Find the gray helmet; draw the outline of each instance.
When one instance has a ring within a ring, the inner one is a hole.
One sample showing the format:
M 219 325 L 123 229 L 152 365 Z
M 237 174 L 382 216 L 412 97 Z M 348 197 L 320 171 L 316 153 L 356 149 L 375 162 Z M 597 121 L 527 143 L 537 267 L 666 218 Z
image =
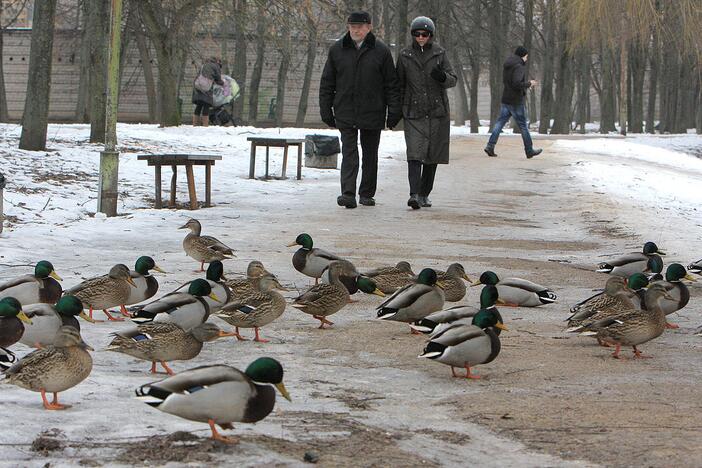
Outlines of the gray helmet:
M 417 30 L 425 30 L 431 33 L 432 36 L 435 35 L 435 27 L 434 23 L 430 18 L 423 16 L 419 16 L 412 20 L 410 27 L 410 32 L 413 32 Z

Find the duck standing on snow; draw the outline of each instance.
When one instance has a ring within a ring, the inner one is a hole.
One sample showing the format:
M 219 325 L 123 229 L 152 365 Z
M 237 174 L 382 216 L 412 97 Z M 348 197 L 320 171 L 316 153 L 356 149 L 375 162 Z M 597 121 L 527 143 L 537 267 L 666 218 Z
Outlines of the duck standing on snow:
M 70 406 L 58 403 L 58 393 L 73 387 L 88 377 L 92 369 L 92 359 L 87 350 L 93 350 L 81 338 L 79 333 L 74 327 L 65 326 L 60 329 L 52 346 L 34 351 L 25 356 L 6 371 L 4 382 L 29 390 L 41 393 L 44 406 L 47 410 L 61 410 Z M 47 392 L 53 393 L 53 402 L 49 402 L 46 396 Z
M 84 311 L 84 307 L 81 301 L 77 297 L 70 295 L 64 295 L 55 305 L 43 304 L 34 304 L 26 307 L 25 312 L 32 322 L 27 324 L 21 337 L 20 342 L 26 346 L 39 348 L 50 346 L 55 340 L 56 335 L 62 326 L 71 326 L 80 332 L 80 324 L 76 317 L 78 316 L 89 322 L 95 322 Z
M 376 308 L 378 319 L 410 323 L 415 322 L 424 318 L 430 314 L 442 309 L 444 302 L 444 293 L 442 289 L 443 285 L 437 281 L 436 271 L 430 268 L 425 268 L 418 275 L 417 282 L 406 286 L 398 290 L 385 301 Z M 411 333 L 418 333 L 412 328 Z
M 216 301 L 220 300 L 212 291 L 210 284 L 205 279 L 196 279 L 190 285 L 187 292 L 172 293 L 164 296 L 144 306 L 132 316 L 132 321 L 138 324 L 147 323 L 155 320 L 175 323 L 186 331 L 190 330 L 203 323 L 209 318 L 210 308 L 203 296 L 207 296 Z
M 672 263 L 666 268 L 665 281 L 656 281 L 651 284 L 661 284 L 670 296 L 660 300 L 660 306 L 666 316 L 683 308 L 688 304 L 690 297 L 690 293 L 688 288 L 682 281 L 683 279 L 694 282 L 696 281 L 694 277 L 687 273 L 683 265 L 676 263 Z M 680 326 L 666 322 L 667 328 L 678 328 Z
M 212 433 L 212 439 L 228 443 L 237 443 L 236 439 L 226 437 L 219 434 L 215 426 L 219 425 L 222 429 L 233 429 L 232 422 L 253 423 L 263 419 L 273 410 L 275 403 L 275 386 L 283 397 L 290 401 L 290 397 L 283 383 L 283 367 L 276 359 L 264 357 L 252 362 L 244 372 L 226 365 L 203 366 L 184 371 L 160 381 L 144 385 L 136 390 L 137 398 L 157 409 L 189 420 L 208 423 Z
M 379 290 L 386 294 L 391 294 L 403 287 L 414 282 L 416 276 L 412 270 L 410 264 L 405 261 L 400 261 L 394 266 L 387 266 L 364 272 L 363 276 L 370 278 L 375 282 Z
M 7 297 L 0 300 L 0 368 L 5 369 L 15 361 L 15 356 L 8 348 L 18 342 L 25 331 L 25 324 L 31 324 L 32 322 L 22 310 L 22 306 L 18 300 L 12 297 Z
M 186 235 L 182 244 L 186 254 L 197 261 L 201 263 L 200 271 L 204 272 L 204 263 L 209 263 L 216 260 L 220 261 L 234 256 L 233 250 L 214 237 L 210 236 L 201 236 L 201 223 L 195 219 L 189 219 L 186 224 L 178 229 L 190 229 L 190 233 Z
M 525 307 L 535 307 L 555 302 L 557 298 L 555 293 L 546 287 L 521 278 L 508 278 L 501 280 L 493 271 L 484 271 L 477 281 L 473 283 L 473 286 L 491 284 L 497 287 L 500 302 L 506 306 Z
M 125 317 L 130 317 L 124 305 L 128 302 L 131 293 L 131 289 L 136 287 L 128 266 L 121 264 L 117 264 L 111 268 L 108 274 L 88 279 L 76 286 L 66 291 L 65 294 L 75 296 L 82 302 L 84 306 L 89 308 L 89 315 L 92 320 L 93 309 L 102 309 L 109 321 L 121 321 L 125 319 L 113 317 L 107 310 L 112 307 L 119 306 L 122 313 Z
M 213 341 L 221 337 L 234 335 L 223 331 L 213 323 L 206 322 L 187 332 L 174 323 L 166 322 L 153 322 L 140 325 L 134 329 L 123 332 L 114 333 L 114 338 L 105 350 L 126 354 L 135 358 L 152 362 L 151 373 L 156 373 L 156 365 L 158 361 L 169 375 L 175 375 L 166 362 L 170 361 L 193 359 L 199 355 L 205 342 Z
M 212 314 L 220 310 L 222 306 L 233 298 L 231 289 L 227 286 L 222 261 L 215 260 L 209 264 L 206 274 L 206 281 L 210 284 L 211 291 L 218 300 L 214 300 L 210 295 L 204 295 L 201 297 L 206 301 L 210 308 L 210 313 Z M 177 293 L 181 291 L 188 291 L 192 281 L 190 281 L 177 288 L 173 293 Z
M 247 265 L 246 278 L 230 279 L 225 279 L 224 282 L 231 291 L 232 296 L 232 300 L 237 300 L 259 292 L 259 287 L 258 283 L 259 279 L 265 275 L 269 275 L 276 276 L 269 272 L 268 272 L 261 261 L 254 260 Z
M 61 297 L 62 291 L 62 287 L 58 281 L 62 280 L 54 270 L 53 266 L 49 261 L 43 260 L 36 264 L 33 275 L 26 275 L 15 278 L 0 284 L 0 299 L 7 297 L 13 297 L 24 305 L 39 303 L 43 303 L 54 304 Z
M 665 255 L 665 252 L 659 250 L 657 245 L 653 242 L 646 242 L 643 247 L 642 252 L 634 252 L 607 262 L 600 263 L 597 268 L 596 272 L 602 272 L 627 278 L 631 275 L 638 272 L 645 272 L 650 271 L 651 264 L 650 260 L 657 255 Z
M 464 281 L 473 282 L 466 273 L 464 267 L 459 263 L 453 263 L 447 268 L 446 272 L 437 271 L 437 280 L 444 285 L 443 289 L 445 296 L 445 301 L 450 302 L 458 302 L 465 296 L 467 288 L 466 287 Z
M 301 295 L 296 298 L 292 304 L 292 307 L 296 308 L 312 316 L 321 322 L 319 328 L 324 329 L 326 324 L 330 326 L 334 324 L 326 318 L 342 309 L 349 302 L 350 296 L 348 290 L 339 278 L 343 267 L 340 263 L 334 261 L 329 265 L 330 283 L 323 283 L 314 285 Z
M 344 260 L 338 256 L 318 248 L 313 248 L 313 242 L 312 238 L 309 234 L 303 233 L 298 235 L 295 241 L 287 246 L 292 247 L 298 245 L 302 246 L 293 254 L 292 262 L 295 269 L 305 275 L 315 279 L 315 284 L 317 284 L 324 271 L 332 261 L 339 260 Z
M 466 369 L 465 379 L 480 379 L 481 377 L 471 372 L 471 367 L 492 362 L 499 354 L 502 346 L 496 330 L 506 330 L 495 309 L 485 309 L 480 311 L 473 317 L 472 324 L 455 324 L 433 335 L 419 357 L 426 358 L 451 366 L 452 377 L 459 377 L 455 372 L 454 367 L 461 367 Z
M 474 316 L 481 310 L 490 309 L 496 309 L 499 320 L 503 320 L 496 308 L 496 304 L 499 299 L 497 289 L 494 285 L 486 285 L 482 290 L 480 296 L 480 308 L 468 305 L 461 305 L 455 306 L 435 312 L 409 326 L 415 330 L 425 334 L 434 334 L 454 324 L 466 324 L 470 325 Z M 499 334 L 499 329 L 495 331 Z
M 147 300 L 155 295 L 159 288 L 159 284 L 156 278 L 149 272 L 152 270 L 162 273 L 166 272 L 156 265 L 152 257 L 146 256 L 141 256 L 136 260 L 134 271 L 130 271 L 130 275 L 135 284 L 134 288 L 130 289 L 130 295 L 125 305 L 130 305 L 139 303 Z

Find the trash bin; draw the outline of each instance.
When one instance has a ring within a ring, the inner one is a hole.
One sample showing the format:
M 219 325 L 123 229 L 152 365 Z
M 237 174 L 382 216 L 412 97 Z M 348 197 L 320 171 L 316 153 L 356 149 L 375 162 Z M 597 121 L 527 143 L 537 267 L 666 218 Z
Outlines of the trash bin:
M 329 169 L 336 169 L 338 162 L 338 154 L 341 152 L 339 138 L 336 136 L 322 135 L 306 135 L 305 140 L 305 167 Z
M 3 190 L 5 186 L 6 181 L 4 176 L 1 172 L 0 175 L 0 233 L 2 233 L 3 229 L 4 220 L 3 203 Z

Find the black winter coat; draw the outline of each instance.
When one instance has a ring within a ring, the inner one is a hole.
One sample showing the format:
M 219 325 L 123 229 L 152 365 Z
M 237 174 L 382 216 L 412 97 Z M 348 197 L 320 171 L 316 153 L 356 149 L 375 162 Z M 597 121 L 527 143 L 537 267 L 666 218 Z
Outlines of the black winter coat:
M 437 44 L 427 43 L 423 52 L 415 41 L 413 45 L 401 51 L 397 65 L 398 78 L 400 83 L 405 136 L 408 160 L 418 160 L 428 164 L 447 164 L 449 160 L 450 122 L 450 107 L 446 89 L 456 86 L 457 78 L 444 49 Z M 445 81 L 440 82 L 431 77 L 431 72 L 436 66 L 446 74 Z
M 381 129 L 385 128 L 386 118 L 391 121 L 399 121 L 401 114 L 400 99 L 396 73 L 391 53 L 386 45 L 369 32 L 359 50 L 355 45 L 348 32 L 343 37 L 330 47 L 327 60 L 321 78 L 319 94 L 320 112 L 323 121 L 330 121 L 334 117 L 337 128 Z
M 526 80 L 526 65 L 522 58 L 516 55 L 511 55 L 505 62 L 503 66 L 503 80 L 504 88 L 501 102 L 510 105 L 520 105 L 524 103 L 524 98 L 527 89 L 531 86 L 530 82 Z
M 222 85 L 223 83 L 221 76 L 221 69 L 219 64 L 211 61 L 208 61 L 203 64 L 200 74 L 211 79 L 216 83 Z M 211 88 L 208 92 L 200 91 L 193 86 L 192 99 L 192 104 L 197 104 L 200 102 L 207 104 L 211 106 L 213 103 L 213 92 Z

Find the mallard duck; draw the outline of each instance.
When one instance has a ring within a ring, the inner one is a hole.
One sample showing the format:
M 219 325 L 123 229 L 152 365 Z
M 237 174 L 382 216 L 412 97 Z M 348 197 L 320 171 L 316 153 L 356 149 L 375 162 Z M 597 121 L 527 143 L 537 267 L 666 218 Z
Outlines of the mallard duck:
M 159 284 L 156 278 L 150 274 L 150 269 L 162 273 L 166 272 L 156 265 L 152 257 L 146 256 L 141 256 L 136 260 L 134 271 L 130 271 L 130 275 L 135 284 L 134 288 L 130 289 L 130 294 L 128 300 L 124 305 L 130 305 L 139 303 L 149 299 L 155 295 L 159 288 Z
M 202 296 L 210 308 L 210 313 L 212 314 L 220 310 L 222 306 L 233 298 L 231 289 L 227 286 L 222 261 L 215 260 L 209 264 L 206 274 L 206 280 L 211 287 L 211 291 L 218 300 L 214 300 L 210 295 L 204 295 Z M 179 287 L 170 294 L 182 291 L 187 291 L 192 283 L 192 280 Z
M 201 263 L 200 271 L 204 272 L 204 263 L 209 263 L 216 260 L 221 261 L 235 256 L 232 249 L 217 239 L 211 236 L 201 236 L 201 226 L 200 222 L 194 219 L 189 219 L 187 223 L 178 229 L 190 229 L 191 232 L 187 235 L 183 241 L 183 245 L 186 255 Z
M 261 261 L 254 260 L 249 263 L 247 267 L 246 278 L 232 279 L 225 279 L 225 283 L 230 289 L 232 294 L 232 298 L 236 300 L 259 292 L 258 279 L 265 275 L 269 275 L 276 276 L 269 272 L 268 272 Z
M 430 268 L 424 268 L 417 277 L 417 282 L 406 286 L 398 290 L 386 300 L 376 308 L 378 319 L 411 323 L 422 319 L 432 313 L 442 309 L 444 302 L 444 293 L 442 289 L 443 285 L 437 281 L 436 271 Z M 412 328 L 411 333 L 418 333 Z
M 27 275 L 12 279 L 4 283 L 0 284 L 0 298 L 13 297 L 18 300 L 21 304 L 26 305 L 37 303 L 46 303 L 53 304 L 61 297 L 62 291 L 62 286 L 57 282 L 62 280 L 54 270 L 53 266 L 49 261 L 43 260 L 36 264 L 33 275 Z
M 330 284 L 323 283 L 315 285 L 294 300 L 292 306 L 312 316 L 321 322 L 319 328 L 323 330 L 325 324 L 332 326 L 333 323 L 325 318 L 339 311 L 349 302 L 350 296 L 348 291 L 339 278 L 342 269 L 342 265 L 334 261 L 329 266 Z
M 330 262 L 337 260 L 344 260 L 338 256 L 318 248 L 313 248 L 313 240 L 309 234 L 303 233 L 298 235 L 295 241 L 287 246 L 292 247 L 298 245 L 302 246 L 294 254 L 292 260 L 293 265 L 296 270 L 306 275 L 315 279 L 315 284 L 318 284 L 318 281 L 325 269 L 329 266 Z
M 638 273 L 639 276 L 632 275 L 628 281 L 622 277 L 616 276 L 608 278 L 604 292 L 591 297 L 571 308 L 572 315 L 567 320 L 568 324 L 567 333 L 580 332 L 584 326 L 614 315 L 618 315 L 628 310 L 640 308 L 640 302 L 632 299 L 638 298 L 636 290 L 647 287 L 648 282 L 644 274 Z
M 61 410 L 70 406 L 58 403 L 58 393 L 73 387 L 88 377 L 92 369 L 92 359 L 87 350 L 93 350 L 81 338 L 79 333 L 74 327 L 64 326 L 59 329 L 53 345 L 42 349 L 36 350 L 25 356 L 6 371 L 6 378 L 3 382 L 41 393 L 44 406 L 47 410 Z M 46 396 L 47 391 L 53 393 L 53 402 L 49 402 Z
M 337 262 L 341 264 L 341 272 L 339 278 L 348 290 L 350 295 L 352 295 L 360 291 L 367 294 L 377 295 L 383 297 L 386 295 L 378 289 L 376 284 L 373 279 L 361 275 L 356 269 L 351 262 L 344 260 L 338 260 L 334 262 Z M 328 284 L 330 283 L 329 268 L 326 268 L 322 275 L 322 282 Z M 355 302 L 351 298 L 349 302 Z
M 187 293 L 181 292 L 168 294 L 146 305 L 133 314 L 132 321 L 138 324 L 154 321 L 174 322 L 187 332 L 206 321 L 210 314 L 210 307 L 203 297 L 208 296 L 216 301 L 220 299 L 212 292 L 210 284 L 205 279 L 196 279 L 190 285 Z
M 174 323 L 166 322 L 154 322 L 140 325 L 133 329 L 123 332 L 114 333 L 114 338 L 105 350 L 126 354 L 135 358 L 152 362 L 150 373 L 156 373 L 156 365 L 158 361 L 169 375 L 175 375 L 166 362 L 180 360 L 189 360 L 198 356 L 202 349 L 203 343 L 213 341 L 220 337 L 230 336 L 234 334 L 222 331 L 218 326 L 210 322 L 206 322 L 195 327 L 187 332 Z
M 25 330 L 25 323 L 28 325 L 32 323 L 23 310 L 20 302 L 13 297 L 7 297 L 0 300 L 0 348 L 6 348 L 15 344 L 20 340 Z
M 265 275 L 257 279 L 259 292 L 246 297 L 242 300 L 237 299 L 223 306 L 220 311 L 214 315 L 236 328 L 234 335 L 240 340 L 246 340 L 239 334 L 239 328 L 255 328 L 255 341 L 264 343 L 269 341 L 260 338 L 259 329 L 275 320 L 282 315 L 286 307 L 286 299 L 274 289 L 286 290 L 273 275 Z
M 263 419 L 273 410 L 275 402 L 274 385 L 285 399 L 292 401 L 283 383 L 283 369 L 281 364 L 273 358 L 263 357 L 252 362 L 243 373 L 235 368 L 224 365 L 203 366 L 184 371 L 160 381 L 144 385 L 136 390 L 137 397 L 154 408 L 189 420 L 208 423 L 212 433 L 212 439 L 234 444 L 237 440 L 220 435 L 214 425 L 230 430 L 233 422 L 253 423 Z
M 686 272 L 684 266 L 678 263 L 672 263 L 666 268 L 665 281 L 659 281 L 651 283 L 653 284 L 660 284 L 665 288 L 670 296 L 660 300 L 660 307 L 667 316 L 683 308 L 688 304 L 690 297 L 690 293 L 688 287 L 681 281 L 684 279 L 695 282 L 695 278 Z M 667 328 L 679 328 L 678 325 L 667 323 Z
M 452 307 L 435 312 L 409 326 L 420 333 L 433 335 L 454 324 L 465 324 L 470 325 L 474 316 L 481 310 L 494 308 L 498 300 L 498 295 L 497 288 L 493 285 L 487 285 L 481 290 L 480 301 L 480 308 L 467 305 L 460 305 Z M 498 310 L 497 315 L 502 322 L 502 319 Z M 501 331 L 498 328 L 497 333 Z
M 379 290 L 386 294 L 392 294 L 398 289 L 414 282 L 416 276 L 412 270 L 410 264 L 405 261 L 400 261 L 394 266 L 386 266 L 365 272 L 363 275 L 372 279 L 376 284 Z
M 500 280 L 494 272 L 490 271 L 485 271 L 473 285 L 474 286 L 481 284 L 491 284 L 497 287 L 501 304 L 508 306 L 523 307 L 534 307 L 552 303 L 556 301 L 557 297 L 555 293 L 544 286 L 532 282 L 521 278 L 508 278 Z
M 647 289 L 646 298 L 647 310 L 639 310 L 633 309 L 618 315 L 611 316 L 583 327 L 581 335 L 588 336 L 595 336 L 599 341 L 616 346 L 616 350 L 611 357 L 619 358 L 621 346 L 632 346 L 634 351 L 634 358 L 643 358 L 637 346 L 647 342 L 661 335 L 666 327 L 665 314 L 662 309 L 660 302 L 664 299 L 672 299 L 663 285 L 654 283 Z
M 450 326 L 444 330 L 433 335 L 419 357 L 426 358 L 451 366 L 452 377 L 459 377 L 455 372 L 454 367 L 461 367 L 466 369 L 465 379 L 480 379 L 481 377 L 471 372 L 471 367 L 492 362 L 499 354 L 501 347 L 500 339 L 494 329 L 506 330 L 495 309 L 485 309 L 478 312 L 473 318 L 471 325 L 457 324 Z
M 75 296 L 80 299 L 84 306 L 89 308 L 89 315 L 92 320 L 94 309 L 102 309 L 109 321 L 120 321 L 124 320 L 123 318 L 113 317 L 107 309 L 112 307 L 119 306 L 123 315 L 130 317 L 124 305 L 128 302 L 131 293 L 131 289 L 135 286 L 128 267 L 122 264 L 117 264 L 112 267 L 107 275 L 100 276 L 91 278 L 84 281 L 78 285 L 66 291 L 65 294 Z
M 0 347 L 0 372 L 3 372 L 13 365 L 16 361 L 16 356 L 8 349 Z
M 94 321 L 83 311 L 84 307 L 81 301 L 77 297 L 70 295 L 64 295 L 55 305 L 41 304 L 34 304 L 26 307 L 25 312 L 32 322 L 26 325 L 23 333 L 20 342 L 26 346 L 39 348 L 50 346 L 54 341 L 57 333 L 62 326 L 71 326 L 80 332 L 80 325 L 75 316 L 78 316 L 90 322 Z
M 437 271 L 437 280 L 444 284 L 443 289 L 445 296 L 445 301 L 450 302 L 458 302 L 466 295 L 466 286 L 464 281 L 473 282 L 466 273 L 463 266 L 459 263 L 453 263 L 447 268 L 446 272 Z
M 628 277 L 633 274 L 639 272 L 647 272 L 650 268 L 649 260 L 656 255 L 665 255 L 665 253 L 659 250 L 657 245 L 653 242 L 646 242 L 643 247 L 642 252 L 633 252 L 608 262 L 604 262 L 599 264 L 596 271 L 624 277 Z
M 702 259 L 699 260 L 688 265 L 688 271 L 695 274 L 702 275 Z

